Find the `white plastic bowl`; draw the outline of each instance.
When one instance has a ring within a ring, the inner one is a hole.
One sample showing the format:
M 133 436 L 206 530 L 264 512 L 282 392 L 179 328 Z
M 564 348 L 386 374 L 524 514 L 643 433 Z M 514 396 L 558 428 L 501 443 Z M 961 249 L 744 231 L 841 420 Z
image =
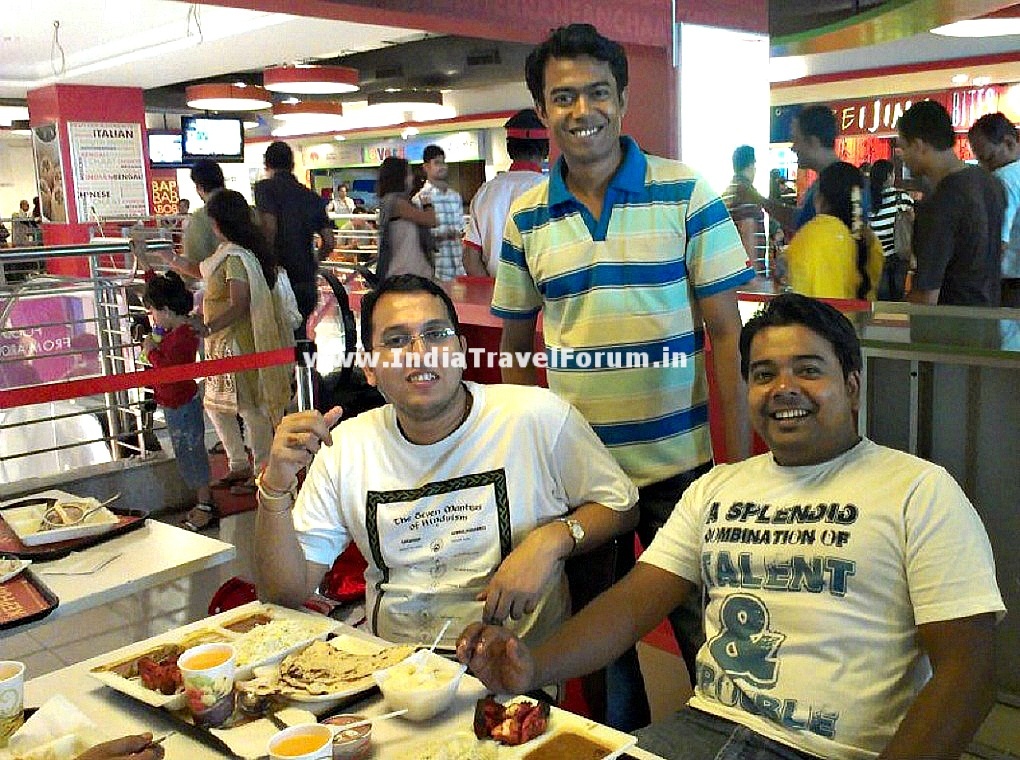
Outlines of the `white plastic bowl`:
M 400 663 L 384 670 L 374 672 L 373 676 L 390 710 L 408 709 L 404 717 L 413 721 L 424 721 L 440 713 L 449 707 L 457 691 L 461 679 L 466 669 L 466 665 L 448 660 L 427 650 L 420 650 Z

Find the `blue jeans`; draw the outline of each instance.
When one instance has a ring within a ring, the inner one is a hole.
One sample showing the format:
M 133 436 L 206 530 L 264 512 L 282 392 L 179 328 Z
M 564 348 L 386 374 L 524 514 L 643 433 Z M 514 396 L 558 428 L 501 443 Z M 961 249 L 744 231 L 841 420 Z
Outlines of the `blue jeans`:
M 632 647 L 606 668 L 606 724 L 629 733 L 650 722 L 650 713 L 643 677 L 640 670 L 636 649 Z M 711 469 L 712 463 L 706 463 L 666 480 L 640 488 L 638 505 L 640 514 L 637 533 L 642 545 L 646 548 L 669 517 L 686 488 L 696 479 Z M 700 597 L 694 596 L 669 613 L 668 617 L 688 672 L 691 684 L 695 683 L 696 654 L 705 640 Z M 627 536 L 618 542 L 616 578 L 622 578 L 634 565 L 633 541 Z
M 201 398 L 196 394 L 188 403 L 176 408 L 163 408 L 164 414 L 179 472 L 187 485 L 193 490 L 203 486 L 208 486 L 210 481 L 210 469 L 208 455 L 205 445 L 205 428 Z
M 669 718 L 635 732 L 638 737 L 638 746 L 669 760 L 816 760 L 815 756 L 794 749 L 760 735 L 738 724 L 685 706 Z

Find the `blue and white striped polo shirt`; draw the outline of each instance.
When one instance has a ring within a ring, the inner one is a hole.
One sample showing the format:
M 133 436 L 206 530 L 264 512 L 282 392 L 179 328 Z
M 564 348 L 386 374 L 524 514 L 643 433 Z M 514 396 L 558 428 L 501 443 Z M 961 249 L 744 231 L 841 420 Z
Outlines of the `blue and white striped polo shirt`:
M 564 159 L 558 160 L 548 180 L 523 194 L 513 205 L 507 222 L 491 311 L 502 319 L 529 318 L 544 308 L 544 335 L 549 363 L 548 386 L 577 407 L 638 487 L 659 481 L 711 460 L 703 326 L 696 300 L 737 287 L 753 278 L 742 243 L 723 202 L 698 175 L 680 162 L 643 154 L 632 138 L 621 138 L 625 158 L 609 184 L 599 220 L 569 192 L 563 179 Z

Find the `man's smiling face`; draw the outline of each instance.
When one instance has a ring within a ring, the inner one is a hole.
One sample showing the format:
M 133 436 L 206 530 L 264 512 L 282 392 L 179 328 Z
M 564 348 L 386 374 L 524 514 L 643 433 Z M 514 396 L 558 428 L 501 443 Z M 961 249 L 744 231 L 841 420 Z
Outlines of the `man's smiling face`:
M 535 105 L 538 115 L 549 130 L 568 163 L 596 163 L 618 157 L 622 121 L 627 105 L 626 91 L 620 93 L 609 64 L 587 56 L 573 58 L 550 58 L 546 63 L 544 75 L 543 103 Z
M 749 404 L 753 426 L 769 446 L 778 464 L 790 466 L 816 464 L 830 460 L 852 447 L 858 439 L 856 420 L 859 403 L 859 372 L 853 370 L 846 376 L 831 343 L 803 324 L 763 328 L 751 342 L 748 376 Z

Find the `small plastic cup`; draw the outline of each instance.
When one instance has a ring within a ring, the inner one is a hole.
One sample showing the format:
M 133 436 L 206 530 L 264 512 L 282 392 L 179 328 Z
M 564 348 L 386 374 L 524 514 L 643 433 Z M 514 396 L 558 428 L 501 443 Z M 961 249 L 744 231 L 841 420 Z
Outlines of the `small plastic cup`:
M 6 747 L 9 739 L 23 723 L 24 681 L 25 664 L 18 661 L 0 661 L 0 748 Z
M 354 714 L 341 714 L 324 719 L 323 723 L 332 727 L 334 732 L 333 743 L 333 760 L 361 760 L 368 755 L 370 748 L 372 725 L 368 724 L 345 730 L 344 725 L 363 721 L 365 716 Z
M 314 723 L 290 727 L 275 734 L 268 743 L 268 755 L 273 760 L 331 760 L 333 751 L 333 730 L 327 725 Z
M 234 680 L 236 665 L 236 654 L 233 646 L 226 643 L 208 643 L 191 648 L 182 653 L 178 660 L 187 701 L 196 725 L 202 727 L 218 727 L 228 720 L 234 712 L 235 703 Z

